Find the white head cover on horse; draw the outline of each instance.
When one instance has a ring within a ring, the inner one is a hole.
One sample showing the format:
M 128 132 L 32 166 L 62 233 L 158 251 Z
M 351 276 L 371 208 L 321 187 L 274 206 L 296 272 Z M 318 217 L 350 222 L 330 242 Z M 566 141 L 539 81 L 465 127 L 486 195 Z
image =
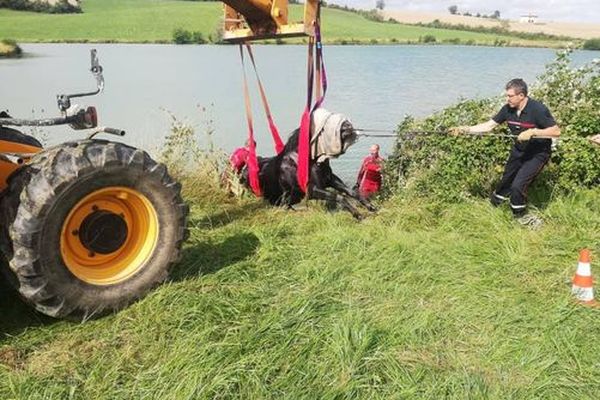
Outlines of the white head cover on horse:
M 349 135 L 342 139 L 342 127 L 345 121 L 352 127 L 351 122 L 342 114 L 329 112 L 323 108 L 318 108 L 312 113 L 311 128 L 311 159 L 315 160 L 319 163 L 331 158 L 335 158 L 344 153 L 357 140 L 357 136 L 354 131 Z

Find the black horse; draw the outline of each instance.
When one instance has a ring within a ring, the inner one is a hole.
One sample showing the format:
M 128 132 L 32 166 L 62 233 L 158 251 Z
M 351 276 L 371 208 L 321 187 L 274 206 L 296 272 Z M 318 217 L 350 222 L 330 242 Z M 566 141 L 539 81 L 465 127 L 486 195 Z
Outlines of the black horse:
M 259 169 L 259 179 L 264 198 L 272 205 L 290 207 L 300 202 L 305 196 L 298 185 L 297 178 L 298 144 L 300 130 L 296 129 L 290 136 L 282 152 L 276 156 L 266 158 L 258 157 Z M 307 190 L 308 199 L 323 200 L 347 210 L 357 219 L 362 219 L 361 214 L 350 199 L 354 199 L 372 212 L 376 210 L 368 200 L 360 197 L 332 172 L 328 157 L 320 162 L 316 159 L 311 159 L 309 165 L 309 182 Z M 344 121 L 337 133 L 343 149 L 340 154 L 356 140 L 356 133 L 349 121 Z M 246 167 L 242 175 L 242 180 L 248 187 L 248 172 Z M 331 188 L 335 190 L 330 192 L 326 189 Z

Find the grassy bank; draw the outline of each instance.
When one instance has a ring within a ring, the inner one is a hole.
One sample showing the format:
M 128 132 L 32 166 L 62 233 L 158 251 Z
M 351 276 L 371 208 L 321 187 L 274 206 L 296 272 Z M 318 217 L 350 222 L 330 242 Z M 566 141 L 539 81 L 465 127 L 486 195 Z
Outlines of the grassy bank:
M 0 399 L 103 399 L 168 398 L 172 399 L 259 398 L 315 399 L 319 398 L 402 399 L 445 398 L 553 398 L 595 398 L 600 391 L 600 371 L 597 366 L 600 343 L 600 311 L 572 304 L 568 279 L 573 274 L 579 247 L 590 246 L 599 254 L 600 190 L 554 200 L 541 212 L 547 224 L 538 232 L 515 225 L 506 209 L 493 209 L 484 200 L 446 206 L 397 198 L 384 203 L 379 213 L 359 223 L 345 213 L 328 213 L 313 204 L 307 211 L 292 212 L 266 207 L 255 201 L 195 201 L 191 221 L 191 234 L 181 263 L 174 269 L 172 281 L 151 293 L 147 298 L 116 315 L 83 324 L 52 321 L 35 314 L 4 290 L 0 291 L 2 322 L 0 341 Z
M 179 28 L 192 32 L 200 32 L 204 38 L 215 37 L 222 13 L 221 2 L 200 2 L 161 0 L 86 0 L 82 5 L 84 13 L 68 15 L 49 15 L 0 9 L 0 36 L 12 37 L 23 42 L 171 42 L 174 30 Z M 435 43 L 451 43 L 493 45 L 536 46 L 545 47 L 565 45 L 559 41 L 535 40 L 525 40 L 506 35 L 439 29 L 398 24 L 386 24 L 374 22 L 354 13 L 327 8 L 323 10 L 324 36 L 327 43 L 418 43 L 435 38 Z M 301 20 L 302 6 L 293 5 L 291 9 L 292 18 Z
M 582 191 L 561 198 L 537 197 L 533 202 L 546 224 L 536 232 L 515 224 L 507 208 L 495 209 L 479 196 L 453 204 L 396 195 L 380 204 L 380 211 L 359 223 L 344 212 L 329 213 L 319 204 L 311 203 L 305 211 L 289 211 L 269 207 L 254 198 L 231 199 L 215 185 L 219 178 L 215 166 L 223 163 L 223 154 L 198 150 L 193 130 L 176 122 L 161 157 L 180 178 L 186 199 L 192 206 L 189 239 L 171 280 L 123 312 L 83 324 L 55 321 L 34 313 L 0 282 L 0 399 L 257 399 L 268 398 L 309 399 L 538 398 L 595 398 L 600 389 L 600 375 L 596 355 L 600 349 L 600 310 L 577 305 L 571 300 L 569 280 L 575 269 L 578 249 L 587 246 L 600 255 L 600 189 Z M 196 164 L 181 165 L 181 160 L 196 160 Z

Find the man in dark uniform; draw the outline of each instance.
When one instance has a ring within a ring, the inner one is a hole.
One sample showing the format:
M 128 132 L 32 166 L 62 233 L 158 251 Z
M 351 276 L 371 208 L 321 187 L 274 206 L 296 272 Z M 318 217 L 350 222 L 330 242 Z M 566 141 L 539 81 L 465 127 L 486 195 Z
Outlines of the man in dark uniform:
M 506 98 L 507 102 L 495 116 L 487 122 L 474 126 L 456 127 L 451 130 L 452 134 L 489 132 L 499 124 L 506 122 L 511 132 L 516 138 L 509 157 L 506 163 L 502 179 L 491 196 L 491 203 L 496 206 L 509 199 L 514 217 L 521 217 L 525 215 L 526 211 L 527 191 L 530 184 L 540 172 L 550 159 L 552 141 L 546 137 L 556 138 L 560 137 L 560 130 L 548 108 L 540 102 L 528 97 L 527 84 L 521 79 L 513 79 L 506 84 Z M 541 135 L 547 139 L 535 139 Z

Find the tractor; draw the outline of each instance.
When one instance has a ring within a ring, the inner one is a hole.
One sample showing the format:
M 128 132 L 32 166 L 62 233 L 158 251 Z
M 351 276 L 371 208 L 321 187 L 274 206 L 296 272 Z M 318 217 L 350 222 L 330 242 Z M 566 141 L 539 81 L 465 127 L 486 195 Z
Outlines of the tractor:
M 96 91 L 83 93 L 58 95 L 57 102 L 61 117 L 29 120 L 13 118 L 0 109 L 0 265 L 3 275 L 25 301 L 39 311 L 52 317 L 82 321 L 122 309 L 140 298 L 167 278 L 170 270 L 180 257 L 182 245 L 188 234 L 186 223 L 189 210 L 181 196 L 181 186 L 169 175 L 165 166 L 155 161 L 144 151 L 116 141 L 97 139 L 98 134 L 125 135 L 122 130 L 98 126 L 97 110 L 93 107 L 82 108 L 71 103 L 71 99 L 96 95 L 104 89 L 102 69 L 95 50 L 91 50 L 91 71 L 96 80 Z M 244 43 L 258 39 L 307 36 L 314 40 L 319 19 L 320 0 L 306 0 L 304 7 L 304 22 L 288 23 L 288 0 L 225 0 L 223 39 L 235 43 Z M 75 130 L 94 129 L 84 140 L 70 141 L 45 149 L 37 139 L 11 127 L 38 126 L 68 125 Z
M 169 175 L 165 166 L 153 160 L 147 152 L 119 142 L 96 138 L 99 134 L 124 135 L 122 130 L 98 126 L 98 117 L 95 107 L 81 108 L 71 103 L 71 99 L 96 95 L 104 89 L 104 79 L 96 51 L 91 50 L 91 71 L 96 80 L 96 90 L 85 93 L 58 95 L 57 102 L 62 116 L 54 118 L 30 120 L 12 118 L 4 110 L 0 114 L 0 246 L 4 276 L 26 302 L 42 313 L 54 317 L 81 321 L 101 316 L 123 308 L 140 298 L 167 278 L 170 269 L 179 258 L 187 232 L 186 225 L 188 209 L 181 196 L 181 186 Z M 70 141 L 44 149 L 38 140 L 12 127 L 67 125 L 76 130 L 95 129 L 85 139 Z

